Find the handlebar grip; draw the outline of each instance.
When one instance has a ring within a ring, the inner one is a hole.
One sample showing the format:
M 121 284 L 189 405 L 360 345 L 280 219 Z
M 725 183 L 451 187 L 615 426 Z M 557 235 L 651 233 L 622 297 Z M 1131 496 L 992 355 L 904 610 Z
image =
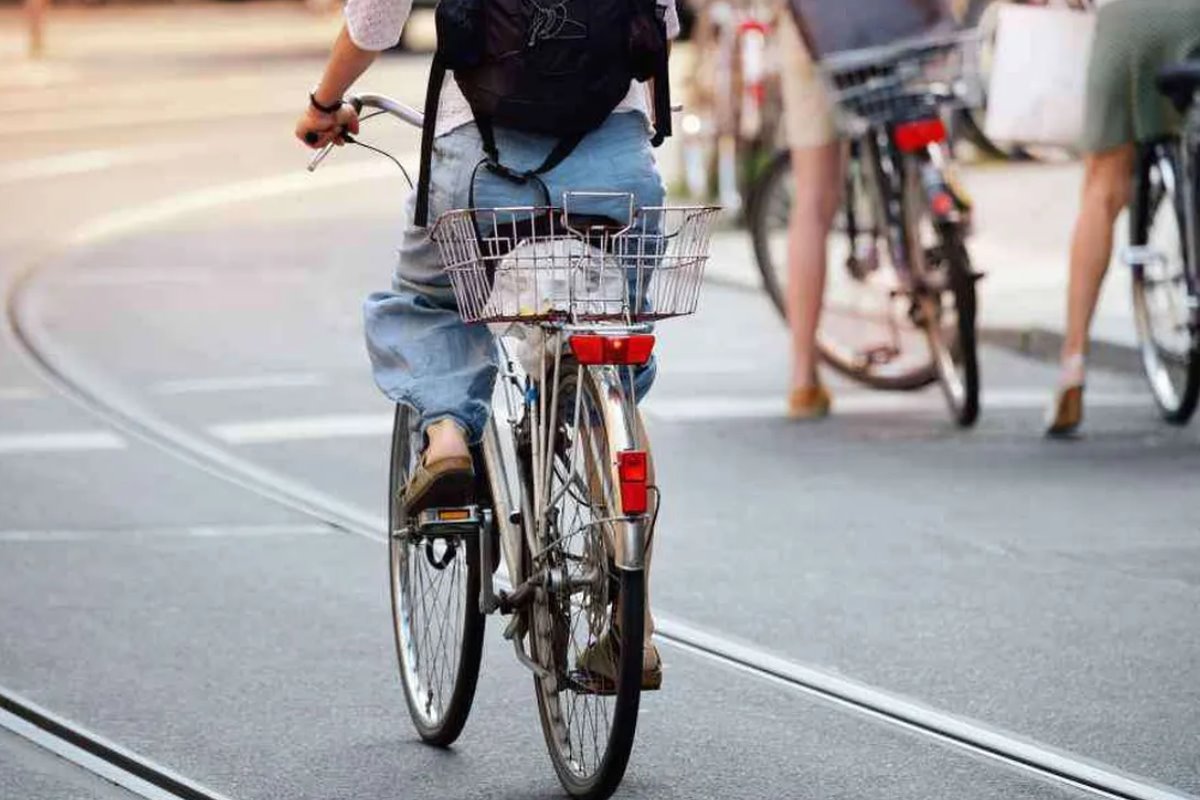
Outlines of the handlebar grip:
M 315 145 L 319 140 L 319 134 L 313 131 L 309 131 L 304 134 L 304 140 L 307 144 L 311 145 Z

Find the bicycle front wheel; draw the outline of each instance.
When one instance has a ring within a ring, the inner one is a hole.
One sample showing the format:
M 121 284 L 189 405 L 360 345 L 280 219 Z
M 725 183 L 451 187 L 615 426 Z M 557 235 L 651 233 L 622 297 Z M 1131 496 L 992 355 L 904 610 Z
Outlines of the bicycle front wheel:
M 1138 256 L 1132 272 L 1132 298 L 1141 359 L 1147 380 L 1164 419 L 1173 424 L 1186 424 L 1194 413 L 1200 393 L 1200 350 L 1198 346 L 1195 314 L 1196 290 L 1194 276 L 1188 274 L 1182 180 L 1175 153 L 1169 144 L 1150 146 L 1143 152 L 1138 170 L 1135 201 L 1130 217 L 1130 242 Z
M 557 432 L 548 478 L 548 506 L 539 539 L 541 551 L 532 555 L 532 570 L 549 576 L 529 610 L 531 655 L 544 673 L 534 679 L 541 723 L 551 760 L 562 785 L 571 796 L 596 800 L 610 796 L 623 778 L 633 746 L 641 693 L 645 604 L 645 574 L 643 569 L 620 569 L 615 550 L 625 538 L 624 526 L 646 523 L 625 517 L 613 472 L 618 452 L 638 435 L 624 413 L 613 415 L 612 396 L 604 397 L 590 369 L 564 366 L 558 389 L 566 417 Z M 619 404 L 633 413 L 631 404 Z
M 440 533 L 423 534 L 413 528 L 402 512 L 401 494 L 413 466 L 420 456 L 422 436 L 416 416 L 407 406 L 398 405 L 395 415 L 390 474 L 389 535 L 390 586 L 396 647 L 406 703 L 415 727 L 424 741 L 443 748 L 456 741 L 466 722 L 474 698 L 480 666 L 485 619 L 480 610 L 480 534 Z

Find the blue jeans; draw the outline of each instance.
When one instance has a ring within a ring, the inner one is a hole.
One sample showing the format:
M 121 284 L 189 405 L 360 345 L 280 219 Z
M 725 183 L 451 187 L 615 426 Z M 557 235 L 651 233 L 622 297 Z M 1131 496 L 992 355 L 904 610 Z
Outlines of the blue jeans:
M 437 250 L 426 229 L 413 225 L 415 192 L 405 204 L 405 224 L 391 291 L 372 293 L 364 303 L 365 337 L 377 385 L 389 399 L 415 408 L 424 428 L 442 419 L 451 418 L 466 430 L 472 443 L 479 440 L 489 418 L 497 368 L 495 343 L 487 326 L 462 323 Z M 648 122 L 641 113 L 614 113 L 602 126 L 588 135 L 568 158 L 542 177 L 554 205 L 560 205 L 564 191 L 631 192 L 637 207 L 662 205 L 665 192 L 648 139 Z M 435 139 L 430 184 L 429 209 L 431 222 L 446 211 L 468 207 L 472 175 L 483 154 L 482 141 L 474 124 L 457 128 Z M 482 208 L 545 204 L 545 198 L 537 184 L 515 185 L 480 168 L 476 176 L 474 205 Z M 495 131 L 501 162 L 516 170 L 535 169 L 555 145 L 552 138 L 506 130 Z M 635 392 L 641 397 L 654 379 L 654 362 L 635 376 Z M 605 213 L 603 208 L 590 209 L 573 201 L 571 209 L 586 213 Z

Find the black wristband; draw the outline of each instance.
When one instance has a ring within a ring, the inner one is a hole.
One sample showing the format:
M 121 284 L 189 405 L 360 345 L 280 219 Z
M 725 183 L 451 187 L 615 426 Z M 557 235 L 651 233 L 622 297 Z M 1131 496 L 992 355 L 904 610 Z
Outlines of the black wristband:
M 339 111 L 345 100 L 338 99 L 334 104 L 327 106 L 320 103 L 315 96 L 315 92 L 310 92 L 309 97 L 311 106 L 315 109 L 327 115 L 332 115 Z

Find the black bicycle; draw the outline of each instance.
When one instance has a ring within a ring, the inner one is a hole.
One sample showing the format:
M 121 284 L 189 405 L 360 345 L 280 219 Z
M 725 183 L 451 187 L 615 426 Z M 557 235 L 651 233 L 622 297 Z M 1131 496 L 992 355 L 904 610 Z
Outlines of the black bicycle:
M 1200 59 L 1168 67 L 1160 75 L 1159 86 L 1186 118 L 1182 135 L 1141 145 L 1136 169 L 1134 195 L 1130 218 L 1130 247 L 1125 256 L 1132 269 L 1132 299 L 1142 365 L 1157 404 L 1167 422 L 1183 425 L 1191 419 L 1200 398 L 1200 298 L 1197 275 L 1200 238 L 1197 202 L 1200 185 Z
M 818 345 L 822 358 L 838 371 L 877 389 L 912 390 L 940 382 L 955 421 L 962 426 L 972 426 L 979 413 L 979 372 L 976 348 L 976 279 L 965 244 L 970 222 L 970 203 L 956 184 L 944 118 L 978 99 L 978 40 L 973 33 L 957 33 L 825 57 L 820 65 L 837 105 L 839 127 L 848 141 L 844 201 L 833 243 L 832 263 L 844 263 L 844 270 L 830 269 Z M 786 317 L 787 231 L 792 199 L 792 177 L 788 155 L 780 153 L 757 188 L 749 215 L 756 256 L 765 287 L 781 314 Z

